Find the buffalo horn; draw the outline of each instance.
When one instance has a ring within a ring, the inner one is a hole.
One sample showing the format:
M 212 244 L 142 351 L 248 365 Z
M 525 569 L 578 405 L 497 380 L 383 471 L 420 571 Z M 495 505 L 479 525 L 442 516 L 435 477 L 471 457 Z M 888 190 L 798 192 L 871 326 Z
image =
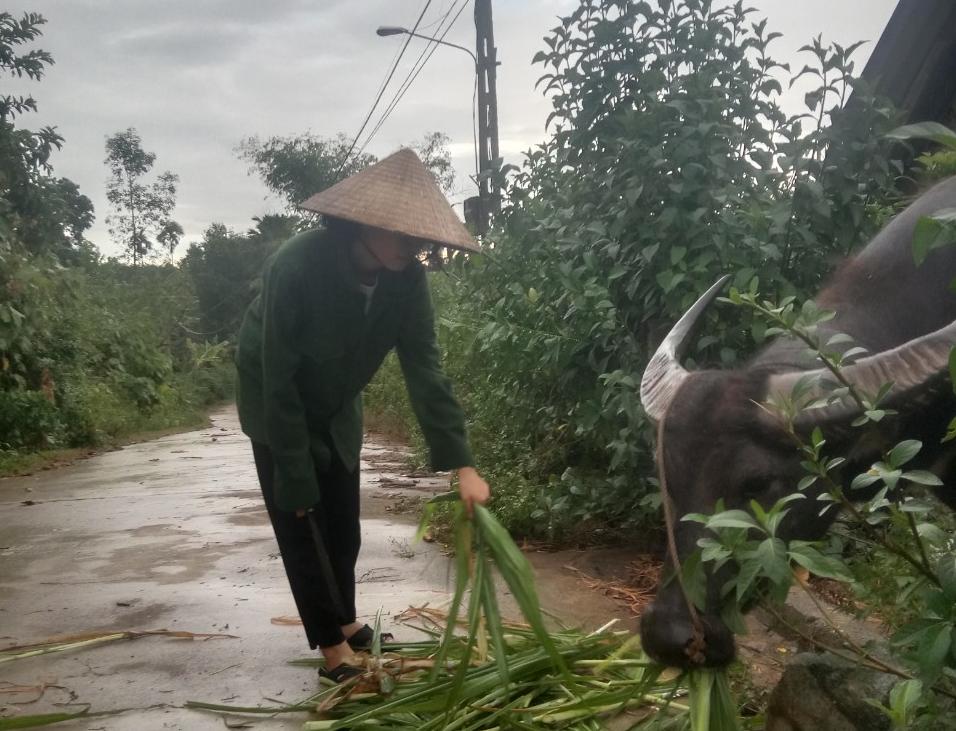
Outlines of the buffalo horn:
M 893 383 L 889 398 L 906 393 L 914 393 L 937 377 L 946 373 L 951 349 L 956 345 L 956 320 L 945 327 L 902 344 L 892 349 L 865 357 L 850 365 L 842 367 L 842 375 L 860 392 L 872 396 L 886 383 Z M 804 410 L 795 422 L 804 426 L 855 418 L 860 412 L 859 406 L 847 397 L 822 407 Z M 832 376 L 826 368 L 812 371 L 797 371 L 771 376 L 768 383 L 769 396 L 789 395 L 798 381 L 806 378 L 816 383 L 814 396 L 819 397 L 825 393 L 819 382 Z
M 644 410 L 653 421 L 660 422 L 676 392 L 689 374 L 679 363 L 690 342 L 690 337 L 695 325 L 705 310 L 716 297 L 731 275 L 725 275 L 706 291 L 672 328 L 650 360 L 644 372 L 641 383 L 640 396 Z

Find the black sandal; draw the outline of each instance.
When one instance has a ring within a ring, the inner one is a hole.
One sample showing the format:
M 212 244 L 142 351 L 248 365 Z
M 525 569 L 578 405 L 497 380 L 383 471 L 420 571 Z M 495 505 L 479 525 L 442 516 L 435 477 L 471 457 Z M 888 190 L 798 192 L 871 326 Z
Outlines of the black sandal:
M 353 679 L 362 675 L 366 672 L 361 668 L 350 665 L 346 663 L 341 663 L 332 670 L 328 670 L 321 666 L 318 671 L 319 677 L 330 680 L 334 683 L 339 684 Z
M 347 639 L 348 645 L 352 651 L 366 651 L 371 649 L 372 644 L 374 637 L 374 629 L 366 624 Z M 383 645 L 394 641 L 394 635 L 383 631 L 380 635 L 380 640 Z

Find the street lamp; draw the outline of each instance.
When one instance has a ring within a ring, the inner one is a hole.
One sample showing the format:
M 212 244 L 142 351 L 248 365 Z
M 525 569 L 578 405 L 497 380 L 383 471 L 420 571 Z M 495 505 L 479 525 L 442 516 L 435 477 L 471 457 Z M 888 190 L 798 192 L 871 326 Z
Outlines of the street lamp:
M 384 37 L 403 34 L 431 41 L 435 43 L 452 47 L 466 52 L 472 59 L 477 71 L 478 65 L 478 61 L 475 53 L 463 46 L 445 41 L 440 39 L 416 33 L 402 27 L 388 26 L 381 26 L 376 30 L 377 36 Z
M 463 46 L 432 37 L 413 32 L 403 27 L 391 26 L 381 26 L 376 30 L 377 36 L 384 37 L 398 35 L 407 35 L 458 49 L 467 53 L 473 60 L 475 72 L 475 88 L 477 93 L 478 76 L 480 72 L 478 59 L 474 52 Z M 472 210 L 476 211 L 475 218 L 479 233 L 486 233 L 487 226 L 486 206 L 483 201 L 483 196 L 479 195 L 473 199 L 466 201 L 465 209 L 466 213 L 466 220 L 471 217 L 467 214 Z M 476 173 L 475 182 L 481 193 L 481 177 L 477 137 L 475 143 L 475 157 Z M 473 107 L 473 121 L 478 112 Z

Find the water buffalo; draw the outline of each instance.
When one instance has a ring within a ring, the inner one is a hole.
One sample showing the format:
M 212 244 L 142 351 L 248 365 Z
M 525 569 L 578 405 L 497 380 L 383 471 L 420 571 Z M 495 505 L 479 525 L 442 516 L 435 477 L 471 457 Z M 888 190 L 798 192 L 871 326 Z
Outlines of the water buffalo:
M 717 295 L 723 282 L 716 284 L 680 319 L 652 358 L 642 379 L 641 398 L 646 414 L 659 425 L 658 469 L 672 499 L 677 556 L 685 559 L 694 549 L 704 530 L 699 524 L 679 521 L 687 512 L 712 513 L 717 499 L 723 499 L 727 508 L 746 508 L 752 498 L 767 508 L 793 491 L 804 474 L 797 451 L 778 420 L 759 406 L 775 393 L 789 394 L 797 380 L 821 366 L 809 360 L 804 344 L 782 336 L 767 346 L 741 369 L 688 371 L 679 364 L 696 320 Z M 912 255 L 913 233 L 919 218 L 956 205 L 956 177 L 933 186 L 890 222 L 862 251 L 843 265 L 815 300 L 819 306 L 837 312 L 835 318 L 819 327 L 825 343 L 828 333 L 846 333 L 868 352 L 845 369 L 845 375 L 865 392 L 874 393 L 881 383 L 894 382 L 888 404 L 900 414 L 882 425 L 885 439 L 924 438 L 921 468 L 934 470 L 944 481 L 953 476 L 953 451 L 939 441 L 956 409 L 946 377 L 949 352 L 956 343 L 956 296 L 950 286 L 956 276 L 956 245 L 937 249 L 917 268 Z M 705 642 L 694 641 L 693 621 L 678 582 L 664 584 L 641 618 L 641 632 L 645 650 L 658 660 L 674 666 L 722 666 L 734 658 L 734 636 L 718 615 L 719 588 L 734 568 L 724 566 L 718 576 L 708 576 L 707 606 L 699 615 Z M 862 430 L 847 428 L 859 412 L 853 403 L 841 402 L 802 413 L 796 427 L 804 433 L 819 425 L 828 437 L 827 453 L 849 456 L 842 474 L 852 476 L 866 470 L 884 447 L 860 437 Z M 819 516 L 820 505 L 810 487 L 806 499 L 794 502 L 778 535 L 786 540 L 820 538 L 835 518 L 835 510 Z

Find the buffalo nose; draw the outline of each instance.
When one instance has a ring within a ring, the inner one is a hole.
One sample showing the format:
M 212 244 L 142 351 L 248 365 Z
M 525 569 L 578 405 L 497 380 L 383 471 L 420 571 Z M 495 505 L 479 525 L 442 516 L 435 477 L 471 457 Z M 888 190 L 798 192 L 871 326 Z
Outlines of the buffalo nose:
M 668 666 L 684 668 L 701 667 L 722 667 L 734 660 L 735 652 L 733 634 L 720 618 L 704 614 L 699 616 L 704 630 L 703 643 L 699 642 L 689 615 L 686 611 L 665 610 L 654 602 L 643 612 L 641 619 L 641 634 L 643 648 L 653 659 Z

